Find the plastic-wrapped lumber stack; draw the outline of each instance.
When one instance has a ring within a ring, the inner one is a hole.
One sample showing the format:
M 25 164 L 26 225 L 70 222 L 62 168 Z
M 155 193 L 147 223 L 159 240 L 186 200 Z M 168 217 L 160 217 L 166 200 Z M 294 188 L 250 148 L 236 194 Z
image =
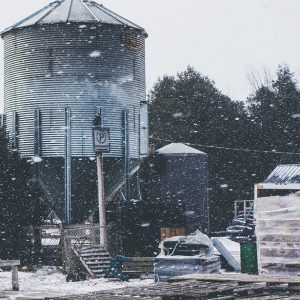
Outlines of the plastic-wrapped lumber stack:
M 159 246 L 161 252 L 159 256 L 155 258 L 154 264 L 155 282 L 166 281 L 171 277 L 197 273 L 218 273 L 221 267 L 219 256 L 214 255 L 214 247 L 212 242 L 208 237 L 208 236 L 197 230 L 195 232 L 187 236 L 178 236 L 164 239 Z
M 300 275 L 300 194 L 298 193 L 287 196 L 282 196 L 258 198 L 255 203 L 256 223 L 257 221 L 256 230 L 258 249 L 258 265 L 260 274 L 293 275 Z
M 155 277 L 155 281 L 158 282 L 168 281 L 169 277 L 178 276 L 196 273 L 218 273 L 221 267 L 220 260 L 218 256 L 212 255 L 214 256 L 191 256 L 187 257 L 179 256 L 173 256 L 159 257 L 155 258 L 154 267 Z

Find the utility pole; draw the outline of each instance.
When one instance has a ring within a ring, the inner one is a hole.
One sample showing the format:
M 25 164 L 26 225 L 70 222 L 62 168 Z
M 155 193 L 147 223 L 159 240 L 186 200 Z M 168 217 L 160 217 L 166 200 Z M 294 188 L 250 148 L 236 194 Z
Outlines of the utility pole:
M 93 132 L 93 136 L 94 150 L 96 154 L 97 167 L 98 189 L 98 194 L 99 216 L 100 238 L 100 246 L 105 249 L 107 249 L 107 238 L 106 215 L 105 205 L 104 188 L 103 165 L 103 152 L 110 152 L 110 133 L 108 128 L 102 128 L 102 118 L 101 113 L 97 113 L 94 120 L 93 125 L 94 125 Z
M 99 216 L 100 236 L 100 246 L 106 249 L 107 249 L 107 243 L 106 222 L 105 202 L 104 195 L 104 190 L 103 169 L 103 162 L 102 155 L 101 151 L 96 153 L 97 167 L 98 187 L 98 196 L 99 212 Z

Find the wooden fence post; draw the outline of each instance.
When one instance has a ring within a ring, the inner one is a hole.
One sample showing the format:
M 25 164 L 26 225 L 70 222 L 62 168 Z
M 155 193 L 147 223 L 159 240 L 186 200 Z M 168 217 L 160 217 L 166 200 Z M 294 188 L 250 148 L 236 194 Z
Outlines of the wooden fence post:
M 15 291 L 19 291 L 18 273 L 18 266 L 12 266 L 12 289 Z

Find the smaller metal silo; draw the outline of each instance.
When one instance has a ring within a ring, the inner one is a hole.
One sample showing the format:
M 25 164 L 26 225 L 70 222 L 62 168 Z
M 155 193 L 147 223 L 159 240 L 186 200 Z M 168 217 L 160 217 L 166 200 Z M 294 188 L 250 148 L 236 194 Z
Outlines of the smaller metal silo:
M 180 143 L 172 143 L 156 151 L 156 154 L 151 157 L 144 163 L 142 177 L 148 179 L 143 184 L 143 198 L 145 199 L 147 208 L 144 213 L 144 219 L 150 222 L 157 237 L 162 228 L 169 228 L 174 231 L 177 228 L 185 228 L 185 233 L 188 234 L 198 229 L 205 233 L 209 232 L 209 215 L 208 188 L 208 159 L 207 154 L 195 149 Z

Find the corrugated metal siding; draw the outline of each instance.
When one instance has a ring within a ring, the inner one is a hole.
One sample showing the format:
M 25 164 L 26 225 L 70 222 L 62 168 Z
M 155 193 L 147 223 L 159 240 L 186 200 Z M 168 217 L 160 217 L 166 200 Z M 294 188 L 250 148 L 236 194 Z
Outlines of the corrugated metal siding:
M 110 25 L 89 25 L 84 28 L 78 24 L 62 24 L 58 25 L 35 26 L 8 33 L 4 36 L 5 50 L 4 56 L 5 62 L 5 112 L 7 116 L 8 130 L 12 127 L 11 116 L 15 110 L 19 115 L 19 149 L 22 156 L 32 156 L 34 147 L 34 109 L 40 109 L 41 115 L 42 155 L 46 157 L 62 157 L 64 153 L 64 107 L 71 107 L 71 122 L 72 156 L 93 156 L 92 139 L 92 121 L 98 106 L 102 108 L 104 126 L 111 128 L 111 153 L 105 156 L 114 157 L 121 157 L 123 153 L 123 112 L 125 108 L 129 109 L 130 129 L 130 154 L 132 158 L 137 158 L 139 154 L 139 112 L 140 102 L 145 100 L 145 51 L 144 47 L 138 52 L 131 51 L 122 45 L 122 37 L 123 27 Z M 91 52 L 100 56 L 91 57 Z
M 294 164 L 292 165 L 281 165 L 277 166 L 264 182 L 265 183 L 269 183 L 283 185 L 287 184 L 300 183 L 300 165 L 298 164 Z
M 83 3 L 83 1 L 81 0 L 72 0 L 71 3 L 70 11 L 68 19 L 68 21 L 79 22 L 93 22 L 97 21 Z M 55 12 L 50 15 L 54 15 Z M 65 0 L 68 2 L 68 1 L 71 2 L 69 0 Z
M 84 0 L 59 0 L 51 3 L 23 20 L 4 30 L 2 34 L 6 33 L 13 29 L 19 29 L 28 26 L 47 24 L 65 23 L 72 22 L 78 23 L 82 22 L 89 23 L 98 23 L 115 25 L 128 26 L 142 31 L 146 36 L 146 34 L 143 28 L 113 12 L 94 1 Z

